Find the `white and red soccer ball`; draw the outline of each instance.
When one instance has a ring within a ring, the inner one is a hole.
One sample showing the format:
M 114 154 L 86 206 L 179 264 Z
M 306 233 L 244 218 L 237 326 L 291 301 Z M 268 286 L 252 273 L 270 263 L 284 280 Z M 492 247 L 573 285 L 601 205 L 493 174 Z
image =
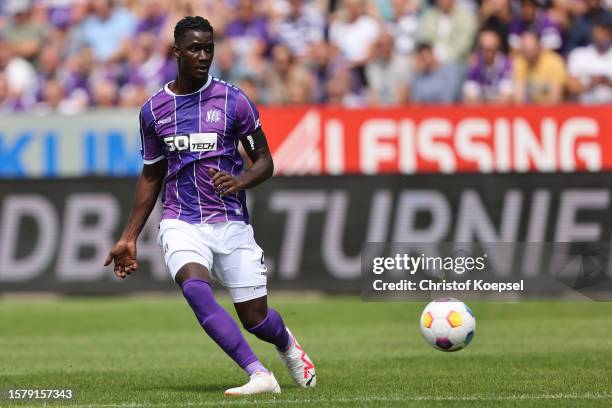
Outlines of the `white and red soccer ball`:
M 448 352 L 460 350 L 468 345 L 473 338 L 475 331 L 475 318 L 470 308 L 462 302 L 453 298 L 440 298 L 429 303 L 425 308 L 422 313 L 420 321 L 420 329 L 426 341 L 435 348 L 439 350 Z

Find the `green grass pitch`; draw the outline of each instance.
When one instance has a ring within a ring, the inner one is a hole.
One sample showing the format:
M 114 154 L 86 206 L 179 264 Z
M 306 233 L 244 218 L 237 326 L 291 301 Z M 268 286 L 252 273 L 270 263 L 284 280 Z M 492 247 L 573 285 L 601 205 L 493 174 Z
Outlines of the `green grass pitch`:
M 182 297 L 140 297 L 46 300 L 0 299 L 0 407 L 25 406 L 42 407 L 44 401 L 16 402 L 7 400 L 7 389 L 72 388 L 77 399 L 66 402 L 47 402 L 48 406 L 107 408 L 240 406 L 263 405 L 300 407 L 361 406 L 432 407 L 612 407 L 612 303 L 470 303 L 477 319 L 476 337 L 467 349 L 452 354 L 436 351 L 424 342 L 417 326 L 423 303 L 366 303 L 355 297 L 294 297 L 272 296 L 270 304 L 278 309 L 317 365 L 318 387 L 309 391 L 294 387 L 272 347 L 247 334 L 247 338 L 263 362 L 277 374 L 283 393 L 278 396 L 223 397 L 223 389 L 244 383 L 246 376 L 204 335 Z M 223 306 L 230 306 L 226 297 L 222 299 Z

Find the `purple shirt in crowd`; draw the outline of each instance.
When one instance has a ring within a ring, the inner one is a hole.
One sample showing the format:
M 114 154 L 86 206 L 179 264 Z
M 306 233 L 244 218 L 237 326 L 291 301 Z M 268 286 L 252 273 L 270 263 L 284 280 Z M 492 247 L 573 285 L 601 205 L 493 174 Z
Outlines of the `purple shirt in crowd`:
M 145 32 L 149 32 L 157 36 L 159 36 L 165 24 L 167 19 L 167 15 L 161 15 L 159 16 L 146 18 L 139 21 L 136 27 L 136 32 L 137 34 Z
M 234 177 L 243 171 L 243 162 L 238 151 L 239 137 L 254 132 L 260 125 L 258 111 L 239 88 L 210 76 L 208 80 L 199 91 L 185 95 L 175 95 L 166 85 L 149 99 L 142 107 L 140 113 L 140 123 L 142 143 L 142 156 L 145 164 L 151 164 L 164 159 L 168 161 L 162 200 L 164 204 L 163 219 L 178 219 L 192 224 L 237 221 L 249 222 L 245 192 L 223 196 L 215 192 L 209 169 L 226 171 Z
M 538 14 L 534 21 L 527 21 L 519 17 L 516 17 L 511 20 L 509 40 L 510 45 L 515 48 L 520 48 L 520 37 L 522 33 L 528 30 L 533 30 L 540 38 L 541 43 L 544 48 L 558 51 L 562 49 L 563 43 L 563 37 L 562 30 L 559 24 L 544 12 Z
M 235 50 L 240 56 L 244 56 L 250 53 L 257 42 L 263 43 L 265 47 L 269 47 L 271 43 L 270 35 L 268 29 L 268 22 L 266 18 L 262 17 L 258 17 L 249 22 L 246 22 L 238 19 L 229 22 L 225 29 L 225 37 L 232 40 Z
M 482 56 L 478 56 L 474 64 L 469 67 L 464 89 L 467 88 L 470 92 L 479 93 L 482 99 L 487 100 L 495 100 L 500 94 L 512 92 L 512 69 L 511 60 L 503 54 L 498 53 L 492 65 L 487 66 Z

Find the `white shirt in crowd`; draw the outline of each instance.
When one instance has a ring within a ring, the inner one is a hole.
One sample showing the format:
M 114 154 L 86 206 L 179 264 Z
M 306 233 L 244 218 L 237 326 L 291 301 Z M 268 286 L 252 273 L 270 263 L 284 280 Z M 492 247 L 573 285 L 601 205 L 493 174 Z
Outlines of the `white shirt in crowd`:
M 373 17 L 366 15 L 362 15 L 353 22 L 349 23 L 342 21 L 336 21 L 331 24 L 329 34 L 331 43 L 337 46 L 345 58 L 351 62 L 358 62 L 367 58 L 373 45 L 375 44 L 380 35 L 380 28 L 378 23 Z
M 612 81 L 612 46 L 604 53 L 599 53 L 593 45 L 590 46 L 577 48 L 570 53 L 568 59 L 568 71 L 570 75 L 578 79 L 582 84 L 587 85 L 590 83 L 592 77 L 600 76 L 604 76 Z M 612 103 L 612 86 L 602 85 L 598 85 L 582 93 L 578 99 L 580 103 L 593 104 Z

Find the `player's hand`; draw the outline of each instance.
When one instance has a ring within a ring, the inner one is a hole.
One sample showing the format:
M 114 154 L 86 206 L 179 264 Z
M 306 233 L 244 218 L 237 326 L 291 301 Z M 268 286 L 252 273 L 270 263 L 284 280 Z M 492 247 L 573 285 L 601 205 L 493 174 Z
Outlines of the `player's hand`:
M 115 245 L 110 252 L 105 262 L 104 266 L 107 266 L 114 261 L 114 272 L 117 277 L 123 279 L 125 278 L 137 269 L 138 265 L 136 258 L 136 242 L 132 241 L 123 241 L 119 240 Z
M 209 173 L 212 178 L 213 184 L 216 190 L 220 195 L 224 195 L 236 193 L 241 189 L 237 180 L 226 171 L 220 171 L 216 169 L 209 169 Z

